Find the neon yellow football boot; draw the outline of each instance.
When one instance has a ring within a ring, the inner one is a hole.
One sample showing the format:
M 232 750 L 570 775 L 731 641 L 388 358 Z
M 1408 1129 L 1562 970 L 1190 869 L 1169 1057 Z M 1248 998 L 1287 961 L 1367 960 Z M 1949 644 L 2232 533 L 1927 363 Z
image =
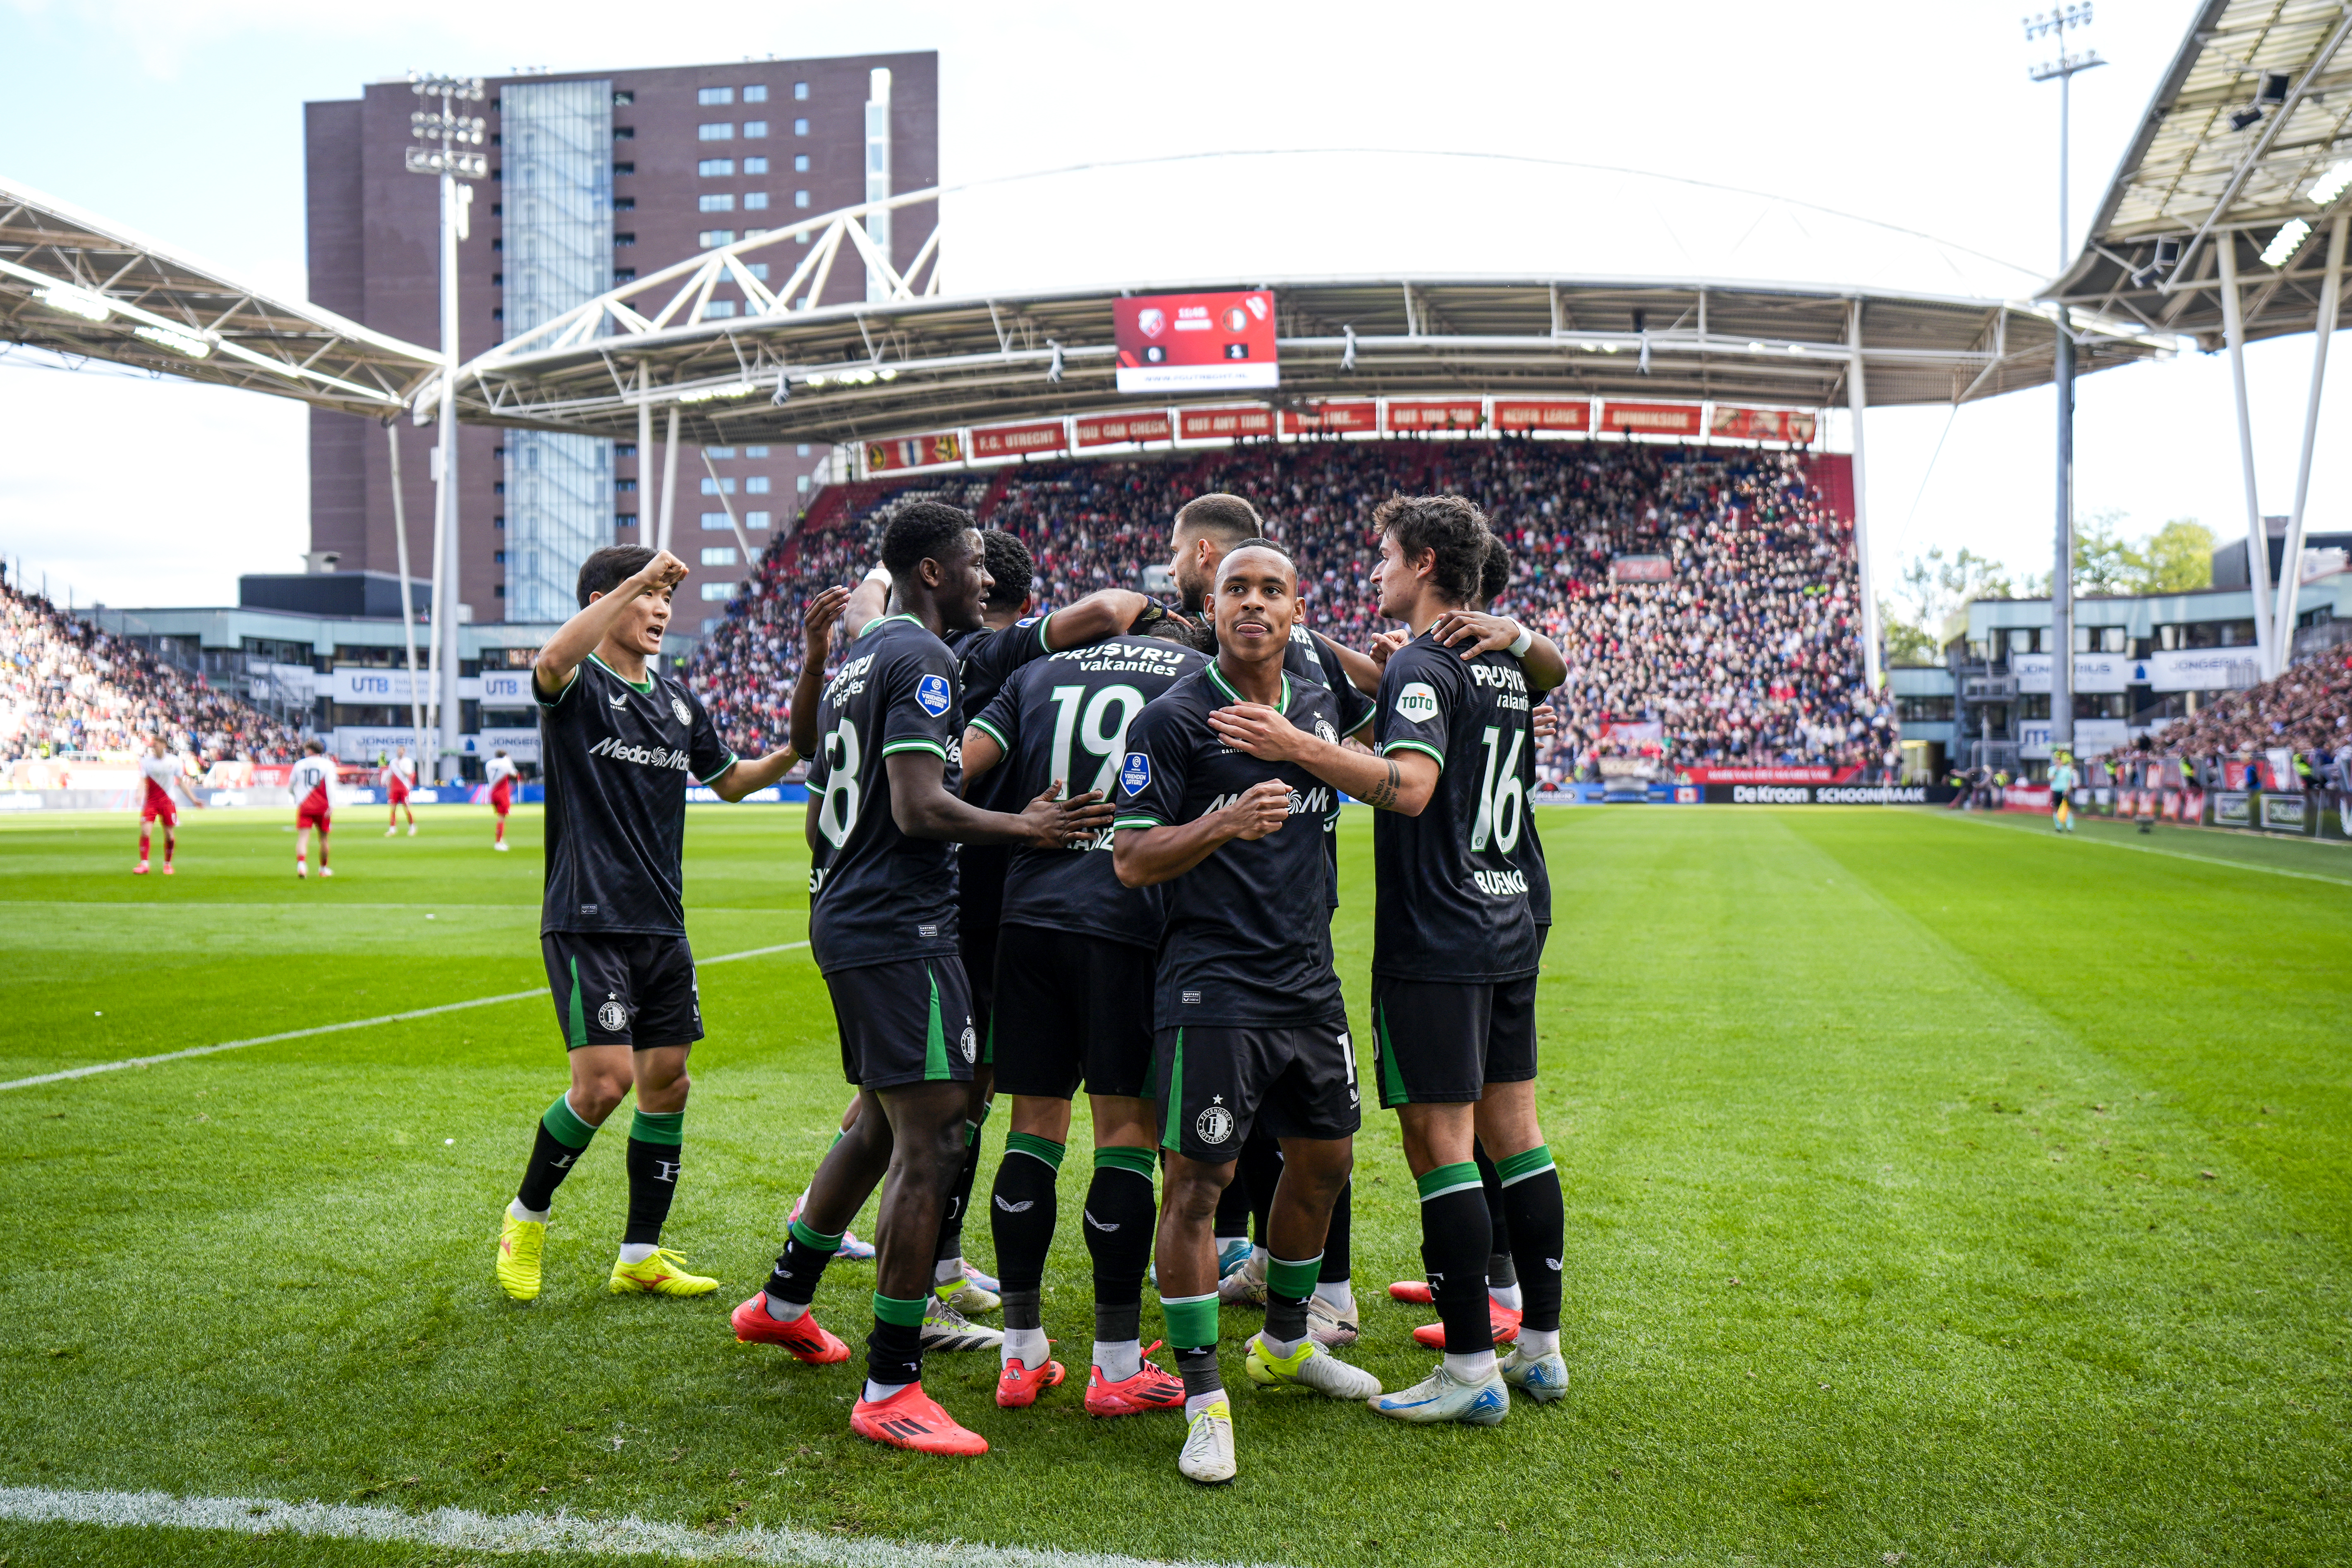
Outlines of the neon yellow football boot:
M 509 1212 L 504 1215 L 495 1269 L 497 1281 L 510 1298 L 522 1301 L 533 1300 L 540 1292 L 541 1282 L 541 1260 L 546 1230 L 545 1223 L 519 1220 Z
M 665 1248 L 657 1248 L 643 1261 L 633 1265 L 616 1260 L 608 1282 L 608 1290 L 614 1294 L 638 1292 L 683 1297 L 706 1295 L 717 1289 L 718 1281 L 714 1278 L 697 1276 L 686 1271 L 684 1256 Z

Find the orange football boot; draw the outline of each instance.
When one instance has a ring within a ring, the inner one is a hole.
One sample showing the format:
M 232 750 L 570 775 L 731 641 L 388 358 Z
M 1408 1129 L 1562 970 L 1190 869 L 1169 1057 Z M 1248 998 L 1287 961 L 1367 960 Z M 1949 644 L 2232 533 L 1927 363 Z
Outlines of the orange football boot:
M 1186 1396 L 1181 1378 L 1162 1369 L 1147 1359 L 1165 1342 L 1156 1341 L 1142 1352 L 1143 1358 L 1137 1374 L 1117 1382 L 1107 1381 L 1099 1366 L 1092 1367 L 1084 1406 L 1088 1415 L 1105 1417 L 1183 1409 Z
M 928 1396 L 919 1382 L 906 1385 L 886 1401 L 869 1402 L 861 1396 L 854 1405 L 849 1423 L 853 1433 L 874 1442 L 924 1453 L 954 1456 L 975 1456 L 988 1452 L 985 1439 L 958 1425 L 938 1404 Z
M 813 1365 L 833 1364 L 847 1360 L 851 1352 L 845 1343 L 816 1322 L 812 1312 L 805 1312 L 789 1323 L 777 1321 L 767 1310 L 765 1292 L 757 1293 L 741 1304 L 731 1314 L 730 1324 L 739 1342 L 781 1345 L 800 1362 Z

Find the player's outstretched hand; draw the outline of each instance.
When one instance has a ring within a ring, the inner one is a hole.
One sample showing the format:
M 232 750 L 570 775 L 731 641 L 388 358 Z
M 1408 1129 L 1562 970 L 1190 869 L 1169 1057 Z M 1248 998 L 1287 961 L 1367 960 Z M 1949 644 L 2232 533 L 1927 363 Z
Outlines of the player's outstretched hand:
M 808 661 L 821 665 L 828 651 L 832 630 L 846 609 L 852 590 L 845 585 L 835 585 L 823 590 L 809 601 L 803 611 L 803 639 Z
M 1231 748 L 1267 761 L 1292 760 L 1301 748 L 1306 737 L 1279 710 L 1262 703 L 1238 703 L 1210 712 L 1207 722 L 1215 733 Z
M 1441 644 L 1453 647 L 1467 641 L 1471 643 L 1460 655 L 1466 661 L 1489 651 L 1508 651 L 1520 635 L 1522 627 L 1510 619 L 1463 609 L 1446 611 L 1431 625 L 1430 633 Z
M 660 550 L 637 574 L 645 594 L 657 593 L 667 589 L 672 589 L 688 574 L 689 569 L 684 562 L 667 550 Z
M 1063 782 L 1057 780 L 1021 813 L 1022 819 L 1030 825 L 1034 845 L 1045 848 L 1082 847 L 1109 827 L 1117 812 L 1098 791 L 1063 799 Z
M 1251 786 L 1224 809 L 1223 815 L 1234 831 L 1234 837 L 1244 841 L 1255 841 L 1282 827 L 1290 814 L 1291 787 L 1278 780 L 1266 780 Z

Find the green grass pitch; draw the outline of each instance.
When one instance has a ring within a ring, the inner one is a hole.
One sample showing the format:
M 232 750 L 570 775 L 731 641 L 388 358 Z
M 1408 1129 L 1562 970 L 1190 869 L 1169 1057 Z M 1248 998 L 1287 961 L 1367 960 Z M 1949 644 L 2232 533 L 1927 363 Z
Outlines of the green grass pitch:
M 711 966 L 672 1242 L 724 1286 L 699 1302 L 604 1295 L 625 1198 L 618 1138 L 599 1142 L 558 1199 L 543 1298 L 519 1308 L 489 1278 L 498 1215 L 564 1068 L 551 1005 L 534 998 L 0 1093 L 10 1267 L 0 1272 L 0 1485 L 653 1520 L 715 1532 L 793 1525 L 840 1542 L 963 1542 L 1252 1563 L 2326 1563 L 2352 1557 L 2352 855 L 2187 831 L 2052 837 L 2039 822 L 1893 809 L 1542 811 L 1559 913 L 1543 982 L 1541 1109 L 1568 1195 L 1565 1333 L 1572 1396 L 1487 1430 L 1399 1428 L 1358 1407 L 1253 1396 L 1239 1373 L 1250 1314 L 1224 1316 L 1243 1478 L 1206 1493 L 1176 1476 L 1174 1419 L 1088 1420 L 1076 1408 L 1091 1315 L 1076 1215 L 1089 1162 L 1068 1162 L 1045 1320 L 1079 1375 L 1028 1413 L 994 1408 L 991 1356 L 933 1357 L 926 1383 L 993 1451 L 960 1463 L 872 1448 L 845 1429 L 862 1363 L 816 1370 L 731 1341 L 725 1314 L 759 1282 L 845 1097 L 824 990 L 804 950 Z M 0 1079 L 544 986 L 536 940 L 539 821 L 519 811 L 512 855 L 492 855 L 486 813 L 452 807 L 388 841 L 370 811 L 343 812 L 331 883 L 296 883 L 277 815 L 190 814 L 175 879 L 130 877 L 136 830 L 125 816 L 0 822 Z M 807 896 L 797 810 L 695 807 L 688 834 L 691 935 L 704 957 L 803 940 Z M 1427 1368 L 1384 1284 L 1421 1274 L 1415 1214 L 1392 1117 L 1369 1108 L 1358 1155 L 1356 1279 L 1366 1337 L 1352 1357 L 1396 1387 Z M 450 1563 L 484 1560 L 441 1545 L 0 1522 L 0 1562 Z M 1370 823 L 1348 814 L 1337 942 L 1359 1028 L 1370 949 Z M 855 1341 L 871 1266 L 836 1266 L 818 1311 Z

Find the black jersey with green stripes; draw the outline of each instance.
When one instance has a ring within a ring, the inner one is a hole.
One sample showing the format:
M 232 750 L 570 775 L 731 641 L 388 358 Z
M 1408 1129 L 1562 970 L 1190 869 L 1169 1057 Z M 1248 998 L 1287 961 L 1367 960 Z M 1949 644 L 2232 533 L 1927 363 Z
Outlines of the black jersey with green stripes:
M 545 871 L 541 931 L 683 936 L 682 855 L 687 791 L 689 783 L 709 784 L 736 761 L 704 708 L 684 682 L 653 668 L 644 682 L 630 682 L 592 654 L 553 700 L 539 695 L 541 771 L 545 784 Z
M 1021 670 L 1049 651 L 1045 639 L 1050 616 L 1028 616 L 1003 627 L 986 627 L 949 637 L 949 646 L 958 659 L 962 711 L 969 717 L 982 713 Z M 1004 846 L 972 845 L 959 851 L 959 918 L 966 936 L 997 928 L 1011 849 Z M 982 809 L 1018 814 L 1035 795 L 1019 795 L 1009 769 L 1000 768 L 976 780 L 967 796 L 969 803 Z
M 909 837 L 899 830 L 892 810 L 887 757 L 900 752 L 921 751 L 943 759 L 947 789 L 960 787 L 961 724 L 957 661 L 944 642 L 910 616 L 898 615 L 875 621 L 845 651 L 844 662 L 825 688 L 818 710 L 819 748 L 806 782 L 816 808 L 818 837 L 812 871 L 810 934 L 814 955 L 824 972 L 957 952 L 956 850 L 950 843 Z
M 1024 668 L 971 723 L 1002 746 L 1006 756 L 979 784 L 1003 778 L 1003 797 L 1025 804 L 1060 779 L 1072 795 L 1098 790 L 1114 799 L 1131 721 L 1179 679 L 1206 666 L 1206 655 L 1160 637 L 1121 636 L 1051 655 Z M 1080 849 L 1013 849 L 1003 885 L 1003 923 L 1046 928 L 1149 948 L 1156 946 L 1162 921 L 1157 889 L 1124 888 L 1110 866 L 1113 833 L 1107 831 Z
M 1423 633 L 1391 655 L 1383 671 L 1375 719 L 1376 747 L 1384 757 L 1416 752 L 1436 761 L 1441 770 L 1432 798 L 1419 816 L 1377 813 L 1373 829 L 1378 891 L 1373 973 L 1400 979 L 1489 983 L 1535 973 L 1539 952 L 1521 845 L 1533 829 L 1528 814 L 1535 768 L 1529 692 L 1520 662 L 1505 652 L 1488 652 L 1468 661 Z

